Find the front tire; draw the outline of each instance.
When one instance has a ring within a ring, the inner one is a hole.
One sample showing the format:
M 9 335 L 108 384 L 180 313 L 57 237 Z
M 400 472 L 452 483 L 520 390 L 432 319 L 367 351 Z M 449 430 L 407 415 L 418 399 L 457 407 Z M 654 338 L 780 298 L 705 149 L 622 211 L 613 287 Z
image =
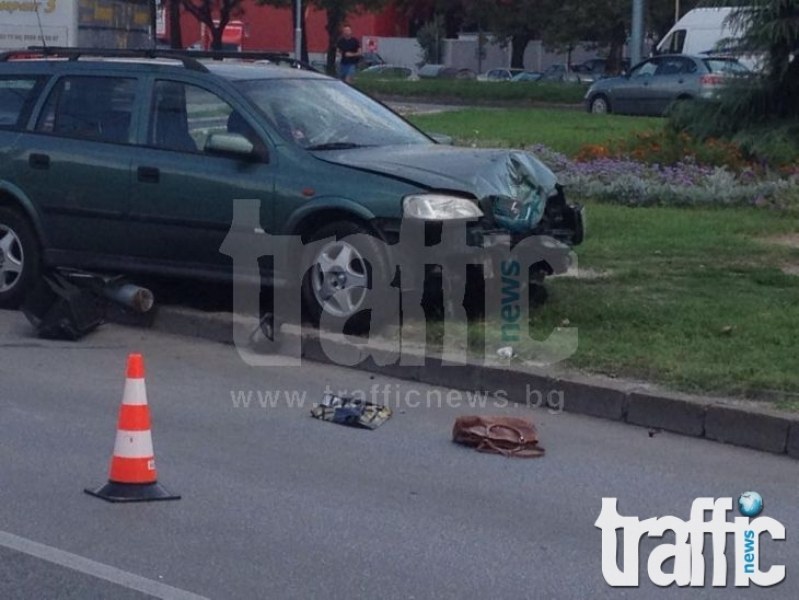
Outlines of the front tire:
M 592 99 L 589 106 L 589 112 L 593 114 L 607 114 L 611 112 L 610 103 L 606 96 L 599 94 Z
M 39 278 L 40 272 L 40 254 L 39 245 L 32 227 L 26 217 L 17 209 L 0 206 L 0 308 L 16 308 L 20 305 L 31 288 Z
M 385 290 L 390 282 L 389 265 L 382 243 L 365 226 L 349 221 L 338 221 L 323 227 L 312 234 L 311 241 L 334 238 L 314 251 L 314 256 L 306 254 L 304 264 L 311 265 L 303 280 L 302 294 L 308 317 L 316 324 L 325 324 L 339 331 L 361 333 L 369 330 L 370 323 L 374 327 L 374 316 L 369 307 L 369 297 L 375 289 Z M 356 235 L 358 239 L 347 239 Z

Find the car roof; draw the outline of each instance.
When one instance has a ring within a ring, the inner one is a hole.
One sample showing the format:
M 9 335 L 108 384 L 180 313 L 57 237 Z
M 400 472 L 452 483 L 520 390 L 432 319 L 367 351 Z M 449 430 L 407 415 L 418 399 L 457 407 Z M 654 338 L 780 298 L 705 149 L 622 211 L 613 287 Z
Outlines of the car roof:
M 327 75 L 311 70 L 306 70 L 271 64 L 255 63 L 240 63 L 221 61 L 205 60 L 201 63 L 208 68 L 211 73 L 230 80 L 273 79 L 330 79 Z
M 295 68 L 266 61 L 247 62 L 236 59 L 217 60 L 200 58 L 193 60 L 189 52 L 185 65 L 180 58 L 111 57 L 86 56 L 76 60 L 59 57 L 28 57 L 14 58 L 0 62 L 0 71 L 8 73 L 55 74 L 64 71 L 85 74 L 100 74 L 105 71 L 116 71 L 127 69 L 134 73 L 146 73 L 150 72 L 208 74 L 230 80 L 277 79 L 329 79 L 329 77 L 315 70 Z

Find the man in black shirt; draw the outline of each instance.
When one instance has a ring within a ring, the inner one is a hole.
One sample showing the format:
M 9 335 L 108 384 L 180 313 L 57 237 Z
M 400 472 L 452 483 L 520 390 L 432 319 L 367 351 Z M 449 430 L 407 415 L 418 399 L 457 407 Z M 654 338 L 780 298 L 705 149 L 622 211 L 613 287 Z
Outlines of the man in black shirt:
M 355 73 L 357 65 L 361 57 L 361 48 L 360 43 L 356 38 L 352 37 L 352 31 L 349 26 L 345 26 L 342 30 L 342 36 L 337 43 L 337 48 L 340 54 L 340 74 L 342 79 L 349 83 L 352 83 L 352 78 Z

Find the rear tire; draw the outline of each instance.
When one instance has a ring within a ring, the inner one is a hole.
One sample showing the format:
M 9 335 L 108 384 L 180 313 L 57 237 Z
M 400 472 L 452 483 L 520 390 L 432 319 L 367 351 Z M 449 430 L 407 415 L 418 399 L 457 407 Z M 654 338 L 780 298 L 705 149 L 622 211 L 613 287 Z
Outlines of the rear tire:
M 589 112 L 593 114 L 607 114 L 611 112 L 610 103 L 606 96 L 599 94 L 592 99 L 589 106 Z
M 41 255 L 37 238 L 27 218 L 18 210 L 10 207 L 0 206 L 0 308 L 17 308 L 22 302 L 32 287 L 39 279 L 41 268 Z

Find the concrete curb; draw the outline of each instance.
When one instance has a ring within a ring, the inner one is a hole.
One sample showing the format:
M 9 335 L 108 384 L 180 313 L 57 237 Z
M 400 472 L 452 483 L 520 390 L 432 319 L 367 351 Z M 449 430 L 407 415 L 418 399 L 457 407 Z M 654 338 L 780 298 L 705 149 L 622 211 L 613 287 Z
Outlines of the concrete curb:
M 502 390 L 509 401 L 611 420 L 799 458 L 799 416 L 767 409 L 756 403 L 730 399 L 694 396 L 656 390 L 651 385 L 569 374 L 557 374 L 541 369 L 522 369 L 505 364 L 487 364 L 445 365 L 441 358 L 412 354 L 409 366 L 395 364 L 384 348 L 368 347 L 369 356 L 354 368 L 391 377 L 461 390 L 495 392 Z M 248 322 L 229 313 L 210 313 L 175 307 L 160 307 L 152 326 L 154 330 L 179 335 L 200 338 L 224 344 L 233 344 L 235 328 L 247 335 Z M 283 326 L 280 339 L 288 340 L 301 335 L 302 359 L 337 365 L 323 348 L 319 332 L 302 333 L 299 328 Z M 324 335 L 324 343 L 327 348 L 339 348 L 352 353 L 358 350 L 368 353 L 365 346 Z

